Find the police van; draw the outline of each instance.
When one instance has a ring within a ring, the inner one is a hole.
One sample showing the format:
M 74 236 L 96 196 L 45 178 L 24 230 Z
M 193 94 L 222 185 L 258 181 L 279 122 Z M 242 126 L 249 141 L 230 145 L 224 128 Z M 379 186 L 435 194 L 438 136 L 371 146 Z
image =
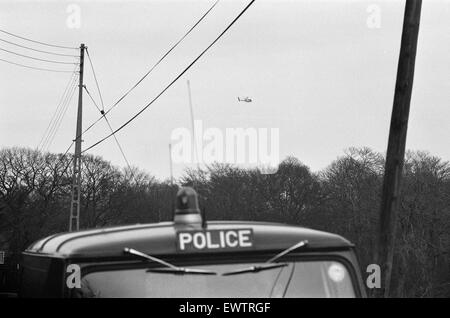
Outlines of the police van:
M 365 297 L 366 295 L 353 244 L 337 235 L 301 227 L 274 223 L 231 221 L 206 221 L 199 209 L 197 195 L 192 188 L 184 187 L 177 194 L 174 221 L 161 223 L 115 227 L 56 234 L 35 242 L 23 253 L 19 296 L 26 297 L 199 297 L 235 298 L 280 297 Z

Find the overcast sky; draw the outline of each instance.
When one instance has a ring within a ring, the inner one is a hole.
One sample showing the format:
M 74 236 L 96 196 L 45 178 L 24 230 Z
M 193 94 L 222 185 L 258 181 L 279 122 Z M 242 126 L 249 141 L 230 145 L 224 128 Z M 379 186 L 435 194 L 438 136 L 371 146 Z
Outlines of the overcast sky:
M 160 178 L 169 177 L 168 146 L 173 129 L 183 127 L 190 128 L 187 80 L 191 82 L 195 119 L 203 121 L 203 126 L 219 128 L 280 128 L 280 158 L 293 155 L 316 171 L 324 168 L 350 146 L 367 146 L 381 152 L 386 151 L 405 1 L 269 1 L 257 0 L 224 37 L 154 104 L 117 135 L 131 164 L 146 170 Z M 16 1 L 0 0 L 0 28 L 35 40 L 69 46 L 85 43 L 93 60 L 106 108 L 110 106 L 148 70 L 169 47 L 212 5 L 212 1 Z M 414 150 L 425 150 L 450 161 L 450 0 L 428 0 L 423 2 L 407 147 Z M 22 68 L 0 61 L 0 147 L 16 146 L 37 147 L 71 75 L 67 73 L 50 73 Z M 246 5 L 248 1 L 226 1 L 222 0 L 190 36 L 135 90 L 108 115 L 112 125 L 117 128 L 152 99 L 201 52 Z M 76 98 L 74 98 L 49 150 L 53 152 L 64 152 L 74 137 L 76 118 Z M 112 138 L 89 151 L 121 166 L 126 165 Z M 0 58 L 33 66 L 68 69 L 72 67 L 30 60 L 0 50 Z M 84 149 L 110 132 L 103 120 L 84 136 Z M 98 117 L 98 112 L 85 95 L 83 119 L 85 128 Z M 69 4 L 77 4 L 80 9 L 80 27 L 71 28 L 67 21 L 71 13 Z M 0 33 L 0 39 L 44 49 L 67 53 L 67 51 L 44 47 Z M 0 41 L 0 48 L 44 58 L 50 56 L 15 47 Z M 97 99 L 92 73 L 86 64 L 85 84 Z M 250 96 L 253 103 L 238 103 L 237 96 Z M 174 174 L 178 177 L 187 165 L 175 164 Z M 378 11 L 380 19 L 372 19 Z

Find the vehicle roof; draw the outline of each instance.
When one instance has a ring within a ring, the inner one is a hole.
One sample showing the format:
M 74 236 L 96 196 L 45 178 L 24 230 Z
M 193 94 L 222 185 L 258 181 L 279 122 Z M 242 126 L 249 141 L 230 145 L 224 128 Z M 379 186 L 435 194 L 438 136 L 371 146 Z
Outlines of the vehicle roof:
M 95 229 L 55 234 L 33 243 L 25 252 L 29 253 L 70 258 L 81 257 L 122 256 L 124 247 L 133 248 L 152 255 L 162 255 L 177 254 L 176 242 L 177 238 L 177 231 L 199 230 L 199 228 L 188 225 L 181 226 L 172 222 L 162 222 L 164 223 L 142 224 Z M 302 240 L 308 240 L 308 249 L 337 248 L 349 248 L 354 246 L 349 241 L 338 235 L 297 226 L 283 224 L 262 222 L 228 221 L 207 221 L 207 230 L 252 229 L 254 246 L 253 251 L 268 251 L 283 250 L 290 247 Z

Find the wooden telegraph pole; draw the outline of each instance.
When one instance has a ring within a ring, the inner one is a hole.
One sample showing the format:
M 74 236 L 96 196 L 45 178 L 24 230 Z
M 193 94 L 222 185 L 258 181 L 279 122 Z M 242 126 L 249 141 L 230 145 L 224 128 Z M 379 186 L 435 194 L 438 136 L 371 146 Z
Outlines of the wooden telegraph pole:
M 70 213 L 69 227 L 69 231 L 75 231 L 79 230 L 80 201 L 81 177 L 81 153 L 82 131 L 82 102 L 83 82 L 84 60 L 84 55 L 85 45 L 81 43 L 80 50 L 80 60 L 79 83 L 79 91 L 78 104 L 77 119 L 75 140 L 75 150 L 73 162 L 73 174 Z
M 413 81 L 420 17 L 422 0 L 406 0 L 402 35 L 395 90 L 394 100 L 392 112 L 387 152 L 382 193 L 380 224 L 380 230 L 378 250 L 378 263 L 381 267 L 382 283 L 380 296 L 388 297 L 390 293 L 390 288 L 395 242 L 397 211 L 399 200 L 402 170 L 403 168 L 408 122 Z

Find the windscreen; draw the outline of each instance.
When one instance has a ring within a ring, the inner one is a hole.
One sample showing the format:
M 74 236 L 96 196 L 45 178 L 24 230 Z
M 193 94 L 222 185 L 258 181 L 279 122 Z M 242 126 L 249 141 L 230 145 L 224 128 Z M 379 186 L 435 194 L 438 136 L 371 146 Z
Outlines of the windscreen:
M 253 297 L 251 298 L 280 297 L 298 298 L 309 297 L 320 298 L 355 297 L 351 276 L 344 265 L 335 261 L 303 261 L 301 262 L 289 262 L 286 266 L 268 269 L 257 272 L 251 272 L 232 275 L 222 275 L 222 274 L 248 267 L 262 265 L 257 263 L 208 265 L 194 267 L 214 271 L 219 275 L 201 275 L 164 273 L 150 272 L 145 268 L 97 271 L 86 274 L 82 279 L 81 288 L 76 290 L 72 296 L 77 297 L 150 297 L 154 298 L 167 297 L 194 298 L 199 297 L 238 298 Z

